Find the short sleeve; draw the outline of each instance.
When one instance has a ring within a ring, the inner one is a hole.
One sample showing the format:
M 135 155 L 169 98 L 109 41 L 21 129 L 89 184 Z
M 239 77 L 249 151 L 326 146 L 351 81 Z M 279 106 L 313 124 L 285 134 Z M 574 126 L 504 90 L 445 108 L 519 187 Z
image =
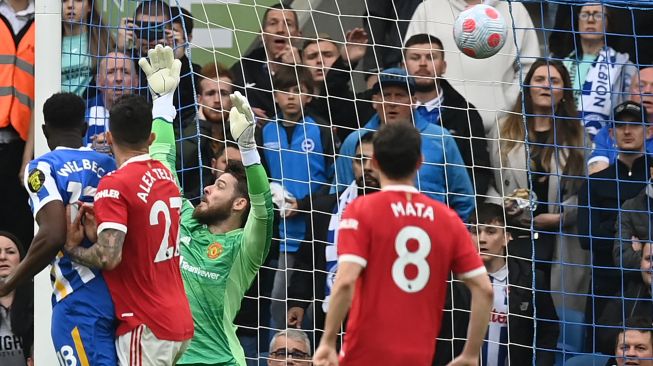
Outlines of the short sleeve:
M 451 235 L 453 242 L 452 272 L 460 279 L 471 278 L 487 272 L 472 239 L 468 231 L 462 222 L 454 212 L 451 212 L 451 222 L 450 227 L 452 231 Z
M 106 229 L 115 229 L 127 233 L 128 211 L 128 205 L 124 195 L 125 191 L 121 186 L 120 182 L 110 175 L 104 177 L 100 182 L 95 197 L 94 204 L 96 219 L 98 226 L 98 234 Z
M 366 267 L 369 256 L 369 244 L 370 238 L 367 229 L 364 224 L 359 218 L 360 217 L 357 203 L 361 201 L 355 201 L 346 208 L 340 221 L 338 232 L 337 246 L 339 262 L 352 262 L 360 265 Z
M 54 177 L 52 173 L 51 165 L 44 161 L 34 160 L 27 165 L 24 176 L 24 184 L 29 196 L 29 201 L 34 217 L 36 217 L 39 211 L 48 203 L 54 201 L 63 201 Z

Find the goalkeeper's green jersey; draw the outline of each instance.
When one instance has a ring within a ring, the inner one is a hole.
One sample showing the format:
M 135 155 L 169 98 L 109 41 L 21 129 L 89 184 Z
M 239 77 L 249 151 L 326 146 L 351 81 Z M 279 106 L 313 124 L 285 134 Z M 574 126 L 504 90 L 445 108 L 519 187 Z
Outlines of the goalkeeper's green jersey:
M 194 209 L 190 201 L 184 200 L 181 215 L 181 231 L 180 236 L 181 270 L 186 292 L 191 307 L 195 328 L 195 333 L 190 346 L 177 364 L 182 365 L 195 364 L 218 365 L 246 365 L 244 353 L 237 337 L 233 321 L 240 307 L 241 302 L 269 251 L 272 236 L 273 210 L 269 183 L 264 169 L 259 163 L 246 168 L 248 186 L 251 208 L 244 228 L 234 230 L 224 234 L 212 234 L 205 225 L 199 223 L 191 217 Z M 174 135 L 171 124 L 163 120 L 158 119 L 154 121 L 152 130 L 157 136 L 150 149 L 152 157 L 163 162 L 174 172 L 175 147 L 174 142 Z

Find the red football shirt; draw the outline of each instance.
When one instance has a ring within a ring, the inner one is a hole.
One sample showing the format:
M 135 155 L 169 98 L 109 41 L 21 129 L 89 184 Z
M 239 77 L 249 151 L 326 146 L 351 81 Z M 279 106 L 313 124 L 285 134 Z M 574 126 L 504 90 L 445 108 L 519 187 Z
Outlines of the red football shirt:
M 466 227 L 455 212 L 444 205 L 421 194 L 412 186 L 393 186 L 371 195 L 358 198 L 347 207 L 340 223 L 338 241 L 339 262 L 355 262 L 365 267 L 357 282 L 341 355 L 341 365 L 431 365 L 434 355 L 436 338 L 439 333 L 446 290 L 446 282 L 452 272 L 460 278 L 472 277 L 486 272 Z
M 129 159 L 117 170 L 106 176 L 100 181 L 95 198 L 95 212 L 98 225 L 98 233 L 107 229 L 116 229 L 126 233 L 122 251 L 122 261 L 114 270 L 102 272 L 113 298 L 117 318 L 119 322 L 116 333 L 120 336 L 143 324 L 150 328 L 156 337 L 162 340 L 181 341 L 191 339 L 193 334 L 193 323 L 190 309 L 180 273 L 178 241 L 181 203 L 180 191 L 170 171 L 160 162 L 152 159 L 146 154 Z

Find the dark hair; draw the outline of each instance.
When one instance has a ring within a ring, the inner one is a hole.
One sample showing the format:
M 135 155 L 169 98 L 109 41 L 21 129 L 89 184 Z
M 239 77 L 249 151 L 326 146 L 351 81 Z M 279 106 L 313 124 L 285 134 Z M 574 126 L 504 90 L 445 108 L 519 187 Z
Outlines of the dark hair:
M 421 148 L 421 137 L 419 132 L 412 125 L 405 123 L 395 123 L 391 124 L 385 124 L 376 132 L 373 140 L 374 152 L 374 156 L 378 163 L 381 171 L 390 179 L 399 179 L 406 178 L 412 175 L 415 171 L 416 166 L 422 155 Z
M 616 347 L 619 343 L 620 335 L 625 332 L 630 330 L 634 330 L 643 333 L 649 333 L 651 340 L 651 344 L 653 347 L 653 320 L 648 316 L 635 316 L 628 318 L 620 325 L 621 329 L 619 329 L 616 333 L 614 345 Z
M 406 42 L 404 46 L 404 53 L 411 47 L 418 44 L 430 44 L 431 46 L 436 45 L 438 46 L 440 50 L 445 50 L 442 41 L 438 38 L 432 35 L 424 33 L 420 34 L 416 34 L 410 37 Z
M 29 356 L 30 350 L 33 344 L 33 335 L 34 331 L 33 326 L 34 305 L 33 294 L 33 284 L 31 280 L 26 283 L 20 285 L 15 289 L 13 302 L 10 307 L 9 314 L 11 325 L 11 332 L 16 335 L 22 338 L 23 346 L 25 357 Z M 24 258 L 26 251 L 21 241 L 12 233 L 5 231 L 0 231 L 0 237 L 5 237 L 12 241 L 18 249 L 21 261 Z M 2 321 L 2 314 L 0 314 L 0 324 Z
M 302 45 L 301 49 L 302 53 L 302 57 L 303 57 L 303 53 L 307 47 L 313 44 L 316 44 L 320 42 L 326 42 L 334 44 L 338 49 L 340 47 L 339 46 L 329 34 L 325 33 L 319 33 L 316 38 L 307 38 Z
M 90 9 L 87 18 L 81 21 L 87 26 L 88 32 L 88 49 L 83 51 L 84 53 L 89 52 L 93 70 L 97 69 L 97 64 L 99 60 L 99 56 L 103 56 L 110 52 L 116 48 L 116 43 L 110 28 L 103 20 L 103 15 L 101 9 L 100 1 L 86 0 Z M 62 35 L 65 35 L 65 29 L 72 29 L 73 24 L 65 20 L 62 23 Z
M 526 132 L 524 126 L 524 116 L 528 119 L 533 119 L 533 103 L 530 92 L 531 80 L 536 70 L 543 66 L 552 67 L 561 75 L 564 90 L 562 99 L 552 112 L 553 126 L 544 143 L 531 146 L 531 156 L 538 156 L 543 167 L 549 169 L 551 160 L 556 158 L 554 152 L 562 146 L 568 149 L 569 154 L 566 158 L 563 173 L 564 177 L 581 176 L 585 174 L 586 159 L 584 155 L 585 139 L 584 127 L 577 119 L 578 115 L 569 74 L 562 62 L 550 59 L 539 58 L 531 66 L 523 81 L 523 90 L 512 111 L 504 121 L 500 128 L 500 142 L 501 160 L 506 161 L 508 153 L 526 140 Z M 574 187 L 570 187 L 569 194 L 577 189 L 582 180 L 576 179 L 570 181 Z M 530 137 L 535 135 L 533 123 L 526 123 Z
M 607 19 L 607 26 L 603 29 L 599 30 L 599 32 L 605 33 L 605 45 L 614 43 L 618 44 L 623 35 L 613 34 L 615 25 L 612 21 L 612 9 L 602 2 L 598 1 L 594 3 L 590 2 L 578 4 L 559 4 L 556 16 L 556 21 L 548 41 L 548 46 L 553 57 L 562 59 L 567 57 L 571 52 L 575 52 L 577 59 L 582 60 L 583 56 L 580 38 L 581 34 L 578 28 L 579 22 L 579 17 L 582 7 L 590 5 L 602 5 Z
M 224 174 L 229 174 L 233 176 L 237 181 L 235 192 L 238 198 L 245 198 L 247 201 L 247 206 L 242 215 L 241 228 L 245 225 L 251 206 L 248 192 L 248 188 L 246 172 L 244 165 L 240 161 L 234 160 L 228 161 L 225 169 Z
M 280 65 L 279 69 L 275 73 L 272 79 L 274 90 L 284 91 L 293 87 L 300 86 L 301 93 L 308 94 L 312 94 L 314 89 L 314 84 L 312 76 L 309 70 L 302 66 L 298 66 Z
M 375 131 L 371 131 L 367 133 L 366 133 L 361 136 L 359 140 L 357 138 L 356 142 L 356 146 L 355 149 L 358 149 L 360 145 L 364 144 L 365 143 L 373 143 L 373 140 L 375 135 Z
M 227 141 L 218 141 L 214 144 L 215 150 L 214 156 L 215 158 L 219 158 L 224 152 L 227 148 L 232 148 L 239 149 L 239 148 L 236 142 L 229 140 L 225 140 Z
M 179 23 L 184 25 L 186 33 L 191 36 L 194 28 L 194 23 L 192 14 L 186 9 L 182 7 L 178 6 L 170 7 L 171 14 L 171 18 L 173 23 Z M 183 24 L 182 21 L 182 16 L 183 18 Z
M 163 15 L 165 16 L 166 20 L 170 20 L 172 16 L 172 10 L 168 3 L 162 0 L 150 0 L 148 1 L 143 1 L 139 4 L 135 10 L 134 16 L 134 20 L 140 16 L 144 15 L 157 17 Z
M 491 203 L 482 203 L 477 205 L 476 210 L 472 212 L 472 214 L 468 221 L 472 224 L 490 224 L 494 222 L 498 222 L 500 226 L 505 226 L 504 208 L 500 205 Z
M 83 99 L 74 93 L 55 93 L 45 101 L 43 108 L 43 112 L 45 124 L 50 127 L 67 130 L 72 129 L 78 129 L 85 125 L 85 119 L 86 105 Z
M 298 17 L 296 11 L 294 10 L 289 6 L 287 6 L 282 3 L 277 3 L 267 8 L 263 15 L 261 27 L 265 27 L 265 23 L 266 23 L 269 12 L 274 11 L 272 10 L 290 11 L 293 15 L 295 19 L 295 23 L 297 28 L 299 28 L 298 19 Z
M 125 95 L 118 99 L 110 111 L 109 118 L 109 130 L 116 144 L 135 148 L 139 148 L 146 144 L 151 133 L 152 123 L 152 117 L 151 106 L 145 98 L 139 95 Z

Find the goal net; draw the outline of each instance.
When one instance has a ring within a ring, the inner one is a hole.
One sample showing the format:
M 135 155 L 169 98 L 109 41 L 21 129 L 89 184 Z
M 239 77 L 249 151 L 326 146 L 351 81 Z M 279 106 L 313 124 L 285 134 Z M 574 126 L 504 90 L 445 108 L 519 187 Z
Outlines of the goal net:
M 260 134 L 259 147 L 274 191 L 275 227 L 271 251 L 248 292 L 234 321 L 249 365 L 256 365 L 270 357 L 270 342 L 276 331 L 299 327 L 307 332 L 313 350 L 321 334 L 335 267 L 337 226 L 343 209 L 356 195 L 373 192 L 379 182 L 369 170 L 366 134 L 386 122 L 407 121 L 419 128 L 428 147 L 415 185 L 423 192 L 451 206 L 468 225 L 489 269 L 495 292 L 493 311 L 482 354 L 484 365 L 509 356 L 512 364 L 533 363 L 540 358 L 547 364 L 604 362 L 616 352 L 617 336 L 634 316 L 651 317 L 650 210 L 648 196 L 650 132 L 645 108 L 653 109 L 653 57 L 650 25 L 653 13 L 647 1 L 483 1 L 497 10 L 506 22 L 507 35 L 500 53 L 487 59 L 472 59 L 457 48 L 452 34 L 455 19 L 473 0 L 382 1 L 170 0 L 170 8 L 155 1 L 87 0 L 76 10 L 62 3 L 61 90 L 77 93 L 87 101 L 88 146 L 108 153 L 105 137 L 111 104 L 122 94 L 147 94 L 146 82 L 136 63 L 156 43 L 171 45 L 184 66 L 176 100 L 177 171 L 186 197 L 196 203 L 230 160 L 241 158 L 228 130 L 229 94 L 237 90 L 246 95 L 258 118 Z M 453 278 L 447 286 L 447 301 L 434 364 L 442 364 L 462 348 L 469 318 L 470 297 L 461 282 Z M 491 251 L 489 236 L 505 230 L 505 250 Z M 615 112 L 616 107 L 629 100 L 639 104 Z M 414 276 L 414 268 L 407 268 L 406 277 Z M 396 314 L 416 323 L 409 314 Z M 76 11 L 89 15 L 75 18 Z

